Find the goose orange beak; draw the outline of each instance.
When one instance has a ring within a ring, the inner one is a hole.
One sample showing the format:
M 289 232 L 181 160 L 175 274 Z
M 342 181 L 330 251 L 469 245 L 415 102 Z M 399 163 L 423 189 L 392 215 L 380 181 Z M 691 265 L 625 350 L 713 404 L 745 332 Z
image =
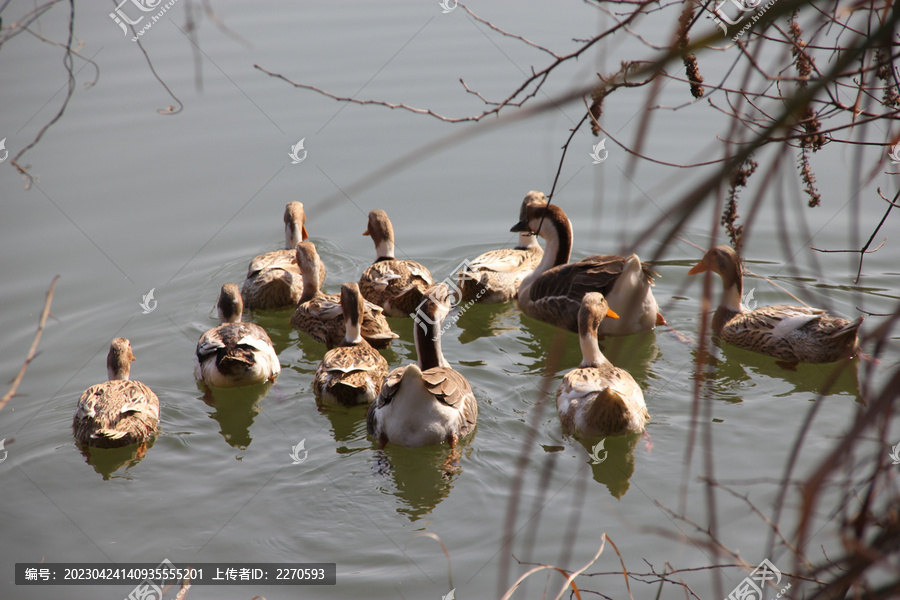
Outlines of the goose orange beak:
M 301 239 L 304 241 L 308 239 L 308 233 L 305 227 L 305 225 L 303 225 L 301 231 Z
M 688 271 L 688 274 L 692 275 L 696 274 L 703 273 L 709 270 L 704 260 L 701 260 Z
M 370 233 L 368 229 L 361 234 L 364 236 L 370 236 Z
M 620 316 L 614 311 L 610 308 L 611 309 L 608 309 L 606 317 L 609 318 L 616 319 L 620 319 Z

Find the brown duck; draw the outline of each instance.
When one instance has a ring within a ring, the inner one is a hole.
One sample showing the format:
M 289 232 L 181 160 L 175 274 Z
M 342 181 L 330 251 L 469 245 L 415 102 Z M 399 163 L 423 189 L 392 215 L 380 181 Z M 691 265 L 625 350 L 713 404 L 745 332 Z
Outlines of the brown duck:
M 747 349 L 772 356 L 788 363 L 826 363 L 857 355 L 859 348 L 857 332 L 865 317 L 861 316 L 853 321 L 829 315 L 823 310 L 791 305 L 773 305 L 750 310 L 742 306 L 742 263 L 737 253 L 728 245 L 721 245 L 709 250 L 688 274 L 694 274 L 712 271 L 721 277 L 723 288 L 722 299 L 713 316 L 712 328 L 722 341 Z
M 345 334 L 340 344 L 327 352 L 316 370 L 313 386 L 316 397 L 323 403 L 349 406 L 372 403 L 380 392 L 383 380 L 388 375 L 388 365 L 384 357 L 368 343 L 361 333 L 362 316 L 364 311 L 364 302 L 357 283 L 353 282 L 342 285 L 340 298 Z
M 369 213 L 367 230 L 362 234 L 371 236 L 376 247 L 377 259 L 362 275 L 359 281 L 360 290 L 367 300 L 382 307 L 386 316 L 394 317 L 408 317 L 413 315 L 422 301 L 425 289 L 433 285 L 434 281 L 428 269 L 419 263 L 411 260 L 397 260 L 394 255 L 394 234 L 392 225 L 384 210 L 374 210 Z
M 249 264 L 247 277 L 243 284 L 241 292 L 245 306 L 250 309 L 272 309 L 296 306 L 303 291 L 302 276 L 295 259 L 295 250 L 297 243 L 308 238 L 305 226 L 306 216 L 302 203 L 294 201 L 287 204 L 284 213 L 285 245 L 283 249 L 256 256 Z M 325 278 L 324 265 L 321 265 L 321 280 Z
M 150 388 L 141 382 L 130 380 L 130 363 L 135 360 L 130 341 L 125 338 L 115 338 L 111 344 L 107 359 L 108 381 L 90 387 L 83 393 L 78 402 L 73 421 L 73 432 L 78 443 L 99 448 L 112 448 L 147 442 L 157 431 L 159 420 L 159 400 Z

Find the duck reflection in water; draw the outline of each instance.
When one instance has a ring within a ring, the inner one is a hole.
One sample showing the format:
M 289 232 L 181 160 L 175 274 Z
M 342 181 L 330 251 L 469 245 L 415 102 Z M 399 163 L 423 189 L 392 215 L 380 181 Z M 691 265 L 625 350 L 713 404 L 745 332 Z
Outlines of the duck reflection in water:
M 634 452 L 642 437 L 638 432 L 621 436 L 604 438 L 582 439 L 578 440 L 588 453 L 587 461 L 591 468 L 593 480 L 606 486 L 612 496 L 620 500 L 630 487 L 630 479 L 634 472 L 635 464 Z M 646 445 L 650 447 L 649 440 Z
M 773 358 L 715 340 L 719 356 L 711 356 L 707 359 L 715 367 L 715 384 L 720 392 L 720 396 L 735 402 L 741 402 L 748 383 L 754 382 L 760 386 L 759 376 L 764 376 L 784 380 L 794 388 L 785 392 L 784 396 L 792 396 L 798 393 L 805 393 L 817 397 L 821 395 L 847 395 L 853 397 L 858 404 L 863 402 L 858 378 L 859 358 L 850 358 L 831 363 L 821 364 L 800 363 L 792 368 L 787 368 L 778 364 Z
M 444 445 L 421 448 L 406 448 L 388 444 L 384 449 L 376 450 L 373 456 L 373 470 L 375 474 L 393 482 L 393 490 L 386 485 L 382 488 L 384 493 L 395 496 L 398 500 L 396 511 L 406 516 L 412 521 L 418 520 L 429 513 L 451 493 L 454 481 L 463 472 L 458 462 L 449 461 L 450 449 Z M 466 442 L 461 442 L 457 447 L 456 452 L 469 453 Z
M 259 401 L 266 396 L 272 384 L 268 382 L 260 384 L 235 388 L 211 388 L 198 383 L 198 387 L 203 390 L 202 400 L 215 410 L 208 414 L 210 418 L 215 420 L 219 423 L 221 435 L 230 446 L 240 450 L 247 450 L 252 440 L 250 429 L 256 417 L 262 411 L 258 405 Z
M 153 440 L 123 447 L 111 448 L 100 448 L 76 444 L 87 463 L 105 480 L 120 478 L 130 479 L 126 472 L 132 467 L 138 464 L 144 457 L 155 441 L 155 437 Z M 125 473 L 115 474 L 124 467 Z

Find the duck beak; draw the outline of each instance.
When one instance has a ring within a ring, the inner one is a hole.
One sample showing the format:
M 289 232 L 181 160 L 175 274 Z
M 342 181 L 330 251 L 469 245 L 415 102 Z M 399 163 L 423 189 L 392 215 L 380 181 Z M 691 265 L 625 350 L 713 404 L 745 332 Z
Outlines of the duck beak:
M 534 234 L 531 230 L 526 219 L 523 219 L 518 222 L 512 227 L 511 226 L 510 232 L 526 232 L 533 235 Z
M 308 233 L 305 227 L 305 225 L 302 225 L 301 232 L 301 239 L 304 241 L 308 239 Z
M 610 308 L 609 308 L 607 312 L 606 318 L 619 319 L 620 319 L 620 316 L 614 311 Z
M 705 260 L 701 260 L 688 271 L 688 274 L 692 275 L 706 272 L 709 270 Z

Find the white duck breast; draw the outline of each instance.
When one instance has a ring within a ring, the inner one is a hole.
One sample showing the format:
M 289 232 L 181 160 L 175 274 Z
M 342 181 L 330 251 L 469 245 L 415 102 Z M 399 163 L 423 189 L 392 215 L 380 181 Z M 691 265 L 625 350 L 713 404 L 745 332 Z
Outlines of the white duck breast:
M 243 306 L 241 296 L 236 284 L 227 282 L 222 288 L 218 303 L 218 311 L 222 324 L 205 332 L 198 342 L 196 350 L 195 377 L 209 385 L 217 387 L 232 387 L 256 384 L 275 379 L 280 372 L 281 368 L 270 338 L 262 327 L 252 323 L 244 323 L 240 321 Z

